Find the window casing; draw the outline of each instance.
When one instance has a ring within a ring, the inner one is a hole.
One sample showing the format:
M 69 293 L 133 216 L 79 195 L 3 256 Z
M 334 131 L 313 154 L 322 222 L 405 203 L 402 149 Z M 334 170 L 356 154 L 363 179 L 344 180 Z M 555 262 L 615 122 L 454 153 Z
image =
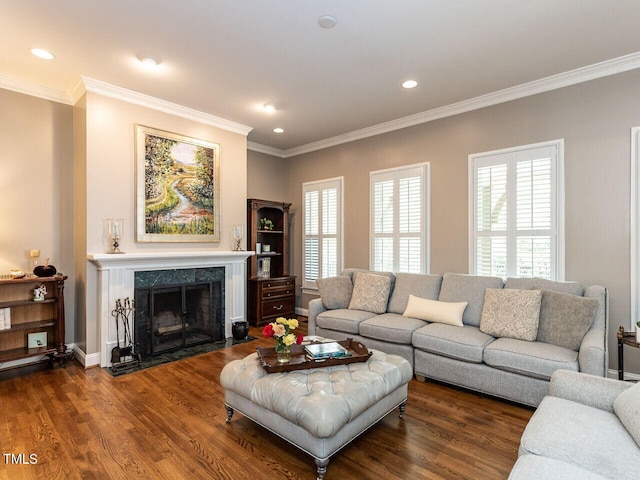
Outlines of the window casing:
M 536 277 L 558 280 L 564 279 L 564 244 L 563 141 L 557 141 L 474 155 L 469 156 L 469 175 L 470 263 L 469 270 L 472 274 L 505 277 Z
M 429 219 L 429 164 L 425 163 L 379 171 L 370 172 L 370 270 L 416 273 L 427 273 L 429 269 L 428 223 Z
M 343 242 L 342 238 L 343 224 L 343 177 L 319 181 L 304 183 L 302 187 L 303 197 L 303 288 L 317 289 L 316 279 L 339 275 L 343 268 Z

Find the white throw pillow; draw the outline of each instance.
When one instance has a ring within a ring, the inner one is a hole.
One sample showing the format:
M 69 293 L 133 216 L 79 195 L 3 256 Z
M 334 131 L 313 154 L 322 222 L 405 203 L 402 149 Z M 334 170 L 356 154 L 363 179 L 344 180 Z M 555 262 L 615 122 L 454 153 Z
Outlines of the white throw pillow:
M 391 279 L 387 276 L 373 274 L 360 272 L 354 272 L 354 284 L 352 294 L 348 309 L 368 311 L 374 313 L 381 314 L 386 312 L 390 289 Z
M 417 297 L 410 294 L 406 309 L 402 316 L 415 318 L 436 323 L 440 323 L 463 327 L 462 317 L 468 302 L 446 302 Z

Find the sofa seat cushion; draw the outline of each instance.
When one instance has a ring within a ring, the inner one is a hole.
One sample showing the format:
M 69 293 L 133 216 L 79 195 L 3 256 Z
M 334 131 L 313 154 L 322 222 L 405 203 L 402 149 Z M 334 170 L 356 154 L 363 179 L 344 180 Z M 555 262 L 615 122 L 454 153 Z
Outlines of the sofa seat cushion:
M 507 480 L 546 480 L 550 479 L 557 480 L 607 480 L 607 478 L 569 463 L 554 459 L 535 455 L 522 455 L 515 464 Z
M 443 278 L 438 300 L 446 302 L 469 302 L 463 314 L 463 324 L 468 325 L 479 326 L 483 307 L 486 288 L 498 289 L 503 288 L 503 280 L 499 277 L 489 277 L 450 273 L 445 273 Z
M 483 360 L 486 364 L 499 369 L 546 380 L 550 380 L 551 376 L 555 370 L 561 369 L 579 371 L 577 352 L 555 345 L 538 342 L 531 342 L 508 338 L 499 338 L 485 348 Z
M 403 344 L 412 344 L 412 335 L 414 331 L 428 324 L 427 322 L 418 319 L 405 317 L 394 313 L 387 313 L 373 317 L 361 322 L 359 326 L 359 334 L 364 337 L 387 341 L 392 343 Z
M 359 334 L 359 324 L 363 321 L 375 316 L 376 314 L 369 312 L 360 310 L 340 309 L 325 311 L 316 316 L 316 322 L 317 326 L 324 329 L 340 331 L 346 333 Z
M 465 325 L 461 327 L 438 323 L 433 323 L 420 328 L 413 333 L 412 343 L 414 347 L 428 352 L 472 363 L 482 363 L 483 359 L 483 351 L 487 345 L 491 344 L 495 339 L 481 332 L 478 327 Z
M 521 439 L 520 454 L 527 453 L 561 460 L 610 479 L 636 479 L 640 468 L 640 458 L 637 445 L 617 418 L 615 414 L 557 397 L 547 396 L 543 400 L 527 425 Z

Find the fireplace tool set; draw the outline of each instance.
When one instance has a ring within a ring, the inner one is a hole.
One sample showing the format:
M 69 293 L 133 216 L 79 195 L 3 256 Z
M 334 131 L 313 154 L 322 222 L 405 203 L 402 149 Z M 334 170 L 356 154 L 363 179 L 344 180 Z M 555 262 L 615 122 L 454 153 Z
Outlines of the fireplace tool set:
M 116 331 L 117 345 L 111 350 L 111 360 L 112 364 L 111 369 L 113 373 L 136 368 L 140 365 L 141 359 L 140 353 L 136 352 L 136 345 L 133 343 L 131 334 L 130 321 L 133 317 L 133 312 L 135 311 L 134 302 L 127 297 L 123 301 L 120 299 L 116 299 L 116 307 L 111 313 L 116 322 Z M 120 347 L 120 338 L 119 334 L 120 322 L 123 326 L 124 336 L 124 345 Z

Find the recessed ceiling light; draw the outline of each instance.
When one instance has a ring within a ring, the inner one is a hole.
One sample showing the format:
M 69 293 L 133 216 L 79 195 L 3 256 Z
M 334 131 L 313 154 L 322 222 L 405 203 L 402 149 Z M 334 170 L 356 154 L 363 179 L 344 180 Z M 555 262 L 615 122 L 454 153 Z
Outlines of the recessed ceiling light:
M 273 132 L 278 133 L 283 133 L 284 131 L 284 129 L 279 127 L 273 129 Z
M 321 27 L 329 29 L 329 28 L 333 28 L 336 24 L 337 23 L 336 18 L 330 15 L 324 15 L 324 16 L 319 17 L 318 22 Z
M 417 85 L 417 81 L 413 80 L 408 80 L 404 82 L 403 81 L 402 87 L 406 89 L 410 89 L 416 87 Z
M 35 48 L 31 50 L 32 54 L 42 59 L 51 60 L 55 58 L 55 55 L 43 49 Z
M 148 56 L 143 56 L 145 57 L 140 57 L 140 62 L 146 67 L 152 68 L 158 66 L 160 62 L 156 58 Z

